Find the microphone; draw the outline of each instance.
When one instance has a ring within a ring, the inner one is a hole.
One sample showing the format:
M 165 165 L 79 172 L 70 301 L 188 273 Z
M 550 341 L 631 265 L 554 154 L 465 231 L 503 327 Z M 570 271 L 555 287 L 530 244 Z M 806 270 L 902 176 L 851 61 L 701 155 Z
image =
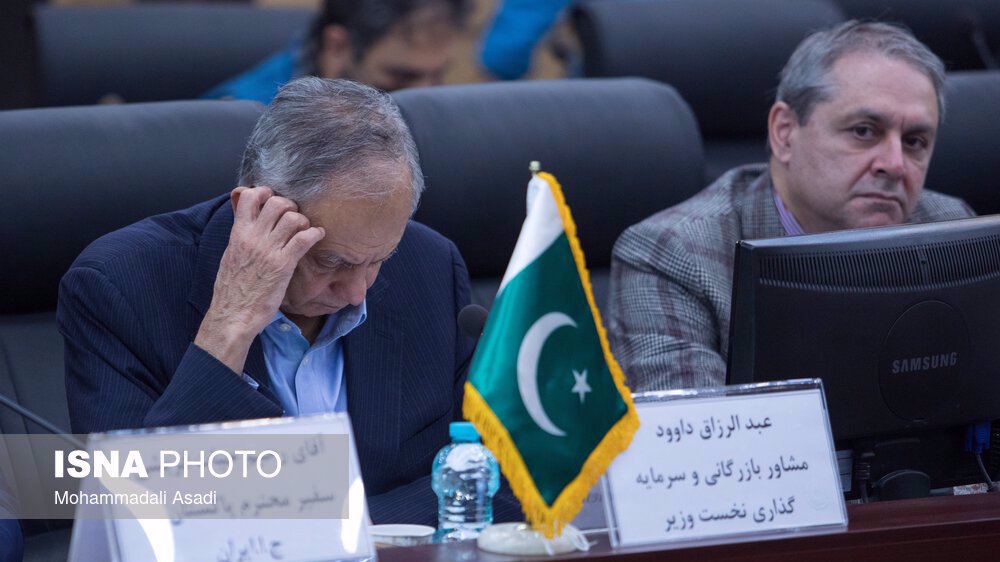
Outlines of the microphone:
M 462 308 L 459 313 L 457 319 L 458 326 L 463 333 L 472 338 L 477 339 L 481 336 L 488 316 L 488 311 L 483 307 L 477 304 L 469 304 Z

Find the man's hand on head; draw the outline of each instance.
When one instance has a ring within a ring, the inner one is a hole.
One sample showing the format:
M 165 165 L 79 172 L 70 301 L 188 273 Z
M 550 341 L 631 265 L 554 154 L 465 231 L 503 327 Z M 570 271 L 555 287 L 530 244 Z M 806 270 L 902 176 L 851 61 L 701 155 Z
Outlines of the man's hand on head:
M 236 373 L 241 373 L 252 341 L 269 323 L 281 304 L 291 278 L 299 261 L 326 234 L 321 227 L 312 227 L 293 201 L 275 194 L 267 187 L 238 187 L 233 191 L 234 223 L 228 245 L 223 255 L 215 282 L 212 302 L 195 339 L 195 344 L 221 361 Z

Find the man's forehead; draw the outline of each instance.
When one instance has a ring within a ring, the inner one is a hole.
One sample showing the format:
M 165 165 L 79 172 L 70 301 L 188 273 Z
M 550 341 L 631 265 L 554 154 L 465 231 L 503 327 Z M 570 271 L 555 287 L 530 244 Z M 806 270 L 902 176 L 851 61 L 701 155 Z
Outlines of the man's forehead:
M 908 85 L 919 85 L 919 89 L 925 89 L 937 96 L 937 91 L 933 81 L 929 75 L 911 62 L 897 57 L 893 57 L 879 53 L 861 51 L 844 54 L 835 61 L 830 70 L 829 75 L 835 95 L 838 89 L 845 87 L 858 89 L 871 85 L 871 81 L 882 78 L 887 75 L 896 76 L 902 76 Z
M 312 226 L 324 227 L 325 237 L 312 248 L 311 255 L 322 261 L 360 264 L 384 259 L 393 251 L 401 238 L 409 218 L 412 198 L 408 189 L 395 189 L 385 196 L 371 198 L 333 195 L 315 200 L 303 207 L 302 211 Z
M 454 13 L 452 8 L 443 3 L 421 7 L 392 25 L 387 36 L 395 33 L 409 41 L 420 40 L 425 40 L 429 37 L 456 34 L 459 30 L 459 22 Z
M 422 53 L 437 52 L 450 55 L 451 47 L 460 34 L 460 29 L 453 18 L 445 12 L 440 12 L 431 6 L 417 11 L 401 21 L 394 23 L 386 33 L 367 49 L 361 59 L 367 59 L 369 54 L 376 50 L 384 53 L 388 51 L 404 54 L 414 52 Z
M 386 205 L 401 197 L 412 197 L 412 175 L 409 164 L 404 161 L 392 161 L 380 159 L 369 159 L 358 164 L 355 169 L 333 175 L 322 182 L 322 190 L 306 200 L 298 203 L 301 212 L 312 220 L 322 218 L 323 214 L 335 209 L 358 207 L 377 207 Z
M 841 117 L 859 117 L 865 115 L 887 119 L 894 114 L 905 113 L 911 116 L 911 120 L 920 121 L 919 128 L 936 128 L 938 114 L 937 93 L 933 81 L 922 71 L 908 62 L 876 53 L 850 53 L 838 59 L 830 71 L 830 96 L 818 104 L 838 108 Z

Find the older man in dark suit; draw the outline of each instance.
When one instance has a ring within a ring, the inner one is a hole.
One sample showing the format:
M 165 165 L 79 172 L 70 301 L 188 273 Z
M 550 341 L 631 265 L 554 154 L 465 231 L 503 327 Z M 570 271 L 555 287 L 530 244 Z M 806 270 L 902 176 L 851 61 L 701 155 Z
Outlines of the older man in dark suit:
M 888 24 L 850 22 L 811 35 L 798 46 L 783 71 L 775 100 L 768 116 L 770 162 L 734 168 L 687 202 L 660 212 L 627 230 L 615 244 L 612 266 L 609 333 L 613 350 L 635 391 L 720 385 L 725 383 L 735 242 L 742 239 L 767 238 L 869 226 L 944 220 L 971 216 L 971 209 L 959 200 L 922 189 L 944 107 L 943 93 L 944 67 L 940 60 L 906 31 Z
M 409 219 L 420 198 L 423 181 L 413 141 L 393 102 L 385 94 L 349 81 L 303 78 L 284 86 L 255 127 L 244 155 L 239 186 L 229 194 L 178 212 L 153 217 L 99 239 L 80 256 L 62 281 L 57 317 L 66 342 L 67 387 L 73 431 L 82 432 L 342 411 L 351 415 L 373 521 L 436 524 L 436 501 L 428 479 L 433 456 L 448 440 L 448 423 L 460 418 L 463 385 L 474 342 L 456 330 L 456 314 L 469 300 L 468 274 L 455 246 L 437 233 Z M 495 506 L 499 520 L 519 517 L 517 505 L 501 498 Z

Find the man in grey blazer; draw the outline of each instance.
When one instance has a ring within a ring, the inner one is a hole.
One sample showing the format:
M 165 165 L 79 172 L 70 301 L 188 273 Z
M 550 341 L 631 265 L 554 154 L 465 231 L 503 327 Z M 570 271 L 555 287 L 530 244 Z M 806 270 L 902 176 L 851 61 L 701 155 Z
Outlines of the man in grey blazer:
M 627 230 L 615 244 L 612 266 L 609 333 L 612 347 L 634 391 L 724 385 L 731 315 L 732 266 L 736 241 L 873 226 L 971 217 L 972 211 L 963 201 L 922 189 L 944 105 L 943 94 L 944 66 L 937 57 L 905 30 L 886 24 L 850 21 L 812 35 L 800 44 L 783 69 L 775 101 L 767 117 L 770 161 L 734 168 L 687 201 L 656 214 Z

